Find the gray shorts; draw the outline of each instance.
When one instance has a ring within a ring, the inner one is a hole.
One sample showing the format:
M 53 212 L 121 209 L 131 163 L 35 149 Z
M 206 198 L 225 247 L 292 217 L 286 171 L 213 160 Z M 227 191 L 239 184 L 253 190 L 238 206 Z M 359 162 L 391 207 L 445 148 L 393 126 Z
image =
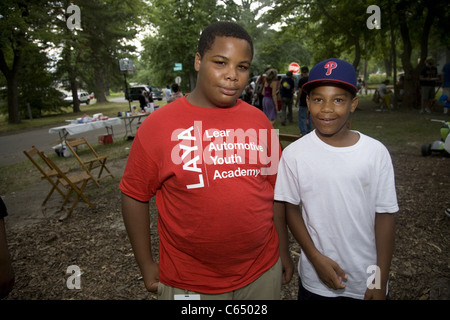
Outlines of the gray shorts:
M 215 294 L 205 294 L 172 287 L 161 283 L 158 284 L 158 300 L 174 300 L 174 295 L 200 295 L 200 300 L 281 300 L 282 269 L 281 262 L 279 258 L 277 263 L 258 278 L 249 284 L 243 287 L 230 292 Z

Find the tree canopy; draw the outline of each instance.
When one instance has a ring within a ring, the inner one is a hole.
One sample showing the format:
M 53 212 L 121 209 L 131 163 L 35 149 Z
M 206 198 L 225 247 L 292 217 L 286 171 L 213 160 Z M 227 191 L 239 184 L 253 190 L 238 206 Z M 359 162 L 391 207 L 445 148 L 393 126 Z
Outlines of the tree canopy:
M 243 25 L 254 40 L 255 53 L 251 73 L 260 74 L 268 67 L 276 68 L 281 73 L 287 72 L 289 63 L 294 62 L 311 67 L 318 61 L 334 56 L 352 62 L 360 76 L 367 79 L 369 73 L 382 72 L 395 81 L 397 74 L 403 71 L 408 95 L 404 107 L 416 105 L 418 97 L 418 75 L 427 56 L 448 57 L 450 38 L 447 25 L 450 17 L 447 3 L 418 0 L 379 0 L 375 6 L 368 0 L 178 0 L 103 0 L 48 1 L 44 3 L 33 0 L 3 0 L 0 5 L 0 85 L 4 88 L 1 93 L 3 102 L 0 111 L 8 114 L 9 123 L 17 123 L 26 115 L 25 108 L 32 107 L 34 117 L 47 110 L 57 110 L 63 105 L 55 89 L 61 86 L 75 95 L 81 89 L 94 92 L 98 102 L 106 101 L 110 89 L 123 90 L 123 78 L 118 67 L 119 59 L 131 58 L 135 65 L 135 72 L 129 77 L 130 81 L 164 87 L 180 76 L 182 91 L 189 92 L 195 85 L 194 58 L 200 33 L 207 24 L 219 20 L 231 20 Z M 73 101 L 74 112 L 80 111 L 79 102 Z M 175 63 L 181 63 L 183 70 L 174 70 Z

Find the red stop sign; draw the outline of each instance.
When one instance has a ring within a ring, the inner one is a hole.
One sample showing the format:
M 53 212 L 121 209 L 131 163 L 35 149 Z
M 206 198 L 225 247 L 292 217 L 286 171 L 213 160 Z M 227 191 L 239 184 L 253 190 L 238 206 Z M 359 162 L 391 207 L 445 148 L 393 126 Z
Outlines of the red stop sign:
M 288 70 L 293 72 L 293 74 L 295 74 L 299 73 L 300 69 L 300 67 L 298 63 L 294 62 L 290 64 Z

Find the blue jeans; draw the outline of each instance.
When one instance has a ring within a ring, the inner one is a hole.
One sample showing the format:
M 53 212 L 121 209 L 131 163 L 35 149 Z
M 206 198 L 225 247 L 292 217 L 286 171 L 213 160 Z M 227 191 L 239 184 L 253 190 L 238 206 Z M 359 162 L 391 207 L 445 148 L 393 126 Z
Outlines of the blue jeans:
M 300 131 L 301 135 L 305 135 L 308 133 L 312 130 L 311 122 L 311 118 L 308 114 L 308 107 L 299 105 L 298 118 L 298 124 Z

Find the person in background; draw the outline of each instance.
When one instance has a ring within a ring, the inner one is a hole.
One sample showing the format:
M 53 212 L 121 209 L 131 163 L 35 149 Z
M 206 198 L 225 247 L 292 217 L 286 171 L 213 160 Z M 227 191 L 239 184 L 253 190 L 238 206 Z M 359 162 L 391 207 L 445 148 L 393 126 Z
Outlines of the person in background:
M 168 84 L 164 90 L 165 97 L 166 101 L 169 101 L 171 93 L 170 87 Z
M 263 110 L 263 103 L 262 103 L 264 96 L 264 92 L 263 88 L 264 88 L 265 77 L 265 73 L 263 74 L 262 74 L 258 77 L 255 88 L 255 95 L 257 95 L 256 100 L 255 106 L 259 108 L 261 110 Z
M 295 91 L 295 83 L 293 77 L 293 72 L 289 70 L 286 74 L 286 77 L 282 78 L 280 85 L 280 92 L 282 108 L 281 111 L 281 124 L 285 127 L 287 119 L 291 124 L 293 121 L 292 107 L 293 101 L 293 95 Z
M 276 121 L 277 117 L 277 109 L 278 103 L 277 92 L 278 88 L 277 71 L 276 69 L 270 69 L 266 72 L 266 76 L 263 89 L 264 94 L 263 103 L 263 111 L 272 124 Z
M 382 110 L 385 106 L 388 109 L 393 107 L 391 100 L 392 91 L 386 86 L 388 86 L 390 82 L 389 79 L 386 79 L 386 80 L 382 82 L 378 88 L 379 96 L 380 94 L 381 104 L 381 108 Z
M 182 91 L 181 93 L 178 83 L 173 83 L 171 87 L 172 89 L 172 93 L 168 101 L 168 102 L 172 102 L 181 97 L 183 97 Z
M 299 111 L 298 112 L 298 124 L 300 131 L 300 135 L 305 135 L 309 133 L 312 129 L 312 123 L 308 108 L 307 106 L 306 97 L 307 96 L 302 87 L 308 81 L 309 71 L 309 67 L 305 66 L 301 68 L 301 77 L 299 81 L 298 86 L 297 95 L 295 103 L 298 107 Z
M 11 257 L 8 248 L 7 242 L 6 231 L 4 222 L 4 218 L 8 215 L 7 208 L 0 196 L 0 299 L 5 298 L 12 290 L 14 286 L 15 281 L 15 277 L 12 265 Z
M 421 72 L 419 77 L 421 89 L 421 108 L 420 113 L 431 113 L 431 107 L 433 103 L 435 96 L 435 92 L 436 80 L 438 80 L 438 74 L 436 66 L 434 64 L 434 60 L 432 57 L 428 57 L 425 62 L 425 65 Z
M 139 95 L 138 100 L 139 98 L 140 107 L 142 111 L 145 111 L 145 107 L 147 107 L 147 100 L 145 95 L 143 91 L 141 90 L 139 90 Z

